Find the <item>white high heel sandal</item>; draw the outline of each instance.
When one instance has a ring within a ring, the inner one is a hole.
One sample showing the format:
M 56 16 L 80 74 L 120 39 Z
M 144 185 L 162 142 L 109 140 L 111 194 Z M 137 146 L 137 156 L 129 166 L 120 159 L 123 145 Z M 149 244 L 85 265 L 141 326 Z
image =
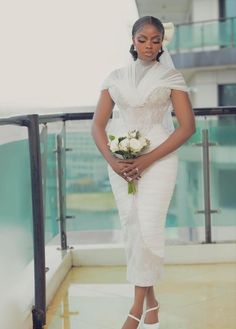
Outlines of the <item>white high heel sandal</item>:
M 151 324 L 143 323 L 143 328 L 146 329 L 157 329 L 161 328 L 159 326 L 159 322 L 158 322 Z M 146 313 L 151 311 L 158 310 L 160 306 L 158 302 L 158 305 L 157 306 L 146 310 L 144 314 L 145 315 Z
M 135 320 L 139 323 L 137 329 L 139 329 L 141 325 L 143 317 L 143 314 L 140 319 L 131 314 L 128 314 L 128 318 L 129 317 Z

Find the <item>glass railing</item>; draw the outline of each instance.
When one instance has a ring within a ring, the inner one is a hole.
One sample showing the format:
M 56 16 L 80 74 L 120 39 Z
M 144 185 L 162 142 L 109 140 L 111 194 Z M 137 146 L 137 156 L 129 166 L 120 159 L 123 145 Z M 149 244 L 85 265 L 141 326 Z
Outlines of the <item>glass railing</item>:
M 0 281 L 2 296 L 7 299 L 12 290 L 4 288 L 8 286 L 14 287 L 21 274 L 20 270 L 34 262 L 34 267 L 30 271 L 31 276 L 35 275 L 35 282 L 41 281 L 36 288 L 34 320 L 40 322 L 45 320 L 44 292 L 45 266 L 43 251 L 46 245 L 59 244 L 62 250 L 73 244 L 91 244 L 121 241 L 119 217 L 109 182 L 106 163 L 96 147 L 90 133 L 92 113 L 69 113 L 40 116 L 34 115 L 0 120 L 0 231 L 1 259 L 1 272 Z M 236 230 L 236 108 L 219 108 L 215 109 L 195 109 L 197 128 L 196 133 L 178 150 L 179 164 L 177 181 L 166 222 L 167 244 L 189 244 L 219 242 L 235 242 Z M 28 288 L 33 295 L 33 286 Z M 8 281 L 6 286 L 6 276 Z
M 66 179 L 67 193 L 67 214 L 75 218 L 68 221 L 68 230 L 73 231 L 78 231 L 111 230 L 120 229 L 119 221 L 114 199 L 112 194 L 107 172 L 107 166 L 105 161 L 97 149 L 90 132 L 91 124 L 91 119 L 84 121 L 70 121 L 66 123 L 66 147 L 70 149 L 66 157 L 66 169 L 67 175 Z
M 169 215 L 167 219 L 167 226 L 172 217 L 173 226 L 179 227 L 177 236 L 179 241 L 192 242 L 197 243 L 210 241 L 212 242 L 235 241 L 236 227 L 236 195 L 235 191 L 236 181 L 235 182 L 236 174 L 236 115 L 213 115 L 209 116 L 196 116 L 197 128 L 196 132 L 179 151 L 179 168 L 175 194 L 172 200 Z M 206 206 L 205 202 L 207 197 L 209 197 L 209 209 L 208 220 L 211 221 L 207 224 L 207 215 L 204 211 Z M 205 177 L 206 170 L 210 171 L 208 174 L 209 178 Z M 209 189 L 209 195 L 206 195 L 205 189 Z M 208 231 L 210 225 L 210 236 L 208 236 L 207 229 Z M 203 185 L 209 183 L 209 187 Z
M 236 17 L 231 17 L 233 18 L 229 18 L 218 20 L 214 20 L 199 22 L 188 24 L 181 24 L 175 26 L 175 33 L 172 42 L 168 45 L 168 49 L 172 52 L 199 51 L 215 49 L 223 48 L 228 47 L 236 47 Z
M 48 244 L 58 235 L 59 231 L 58 223 L 59 219 L 58 187 L 58 178 L 57 169 L 58 165 L 57 160 L 57 135 L 60 134 L 63 128 L 63 124 L 60 122 L 53 123 L 41 124 L 39 128 L 40 128 L 41 160 L 42 167 L 43 189 L 44 208 L 45 228 L 45 243 Z
M 46 235 L 44 231 L 45 219 L 43 196 L 43 183 L 41 167 L 44 154 L 39 151 L 44 149 L 40 142 L 39 134 L 41 130 L 39 126 L 38 115 L 31 115 L 0 119 L 0 240 L 0 245 L 1 249 L 0 258 L 1 263 L 0 280 L 1 289 L 0 310 L 0 328 L 21 328 L 23 324 L 28 318 L 29 309 L 32 309 L 32 316 L 34 324 L 34 328 L 41 328 L 41 325 L 45 324 L 45 257 L 45 237 Z
M 32 209 L 31 184 L 31 179 L 29 150 L 27 130 L 25 127 L 5 126 L 0 126 L 0 251 L 0 262 L 1 266 L 0 275 L 0 289 L 1 293 L 0 302 L 0 328 L 6 328 L 15 327 L 16 321 L 9 310 L 14 310 L 18 302 L 24 310 L 24 300 L 20 300 L 20 296 L 18 296 L 18 284 L 21 285 L 23 294 L 33 295 L 33 286 L 23 284 L 24 280 L 23 272 L 33 257 L 33 232 Z M 16 319 L 18 316 L 16 312 Z
M 206 215 L 204 211 L 205 204 L 204 189 L 203 137 L 203 131 L 209 131 L 209 157 L 211 209 L 209 211 L 213 214 L 211 226 L 212 234 L 208 241 L 228 241 L 235 240 L 235 231 L 231 229 L 232 225 L 236 230 L 236 206 L 235 193 L 226 187 L 236 176 L 236 172 L 231 168 L 236 165 L 236 158 L 232 159 L 236 145 L 236 128 L 235 123 L 236 115 L 227 115 L 197 116 L 197 131 L 178 152 L 179 156 L 179 167 L 176 187 L 169 210 L 166 223 L 167 243 L 201 243 L 207 240 L 206 233 Z M 109 182 L 106 163 L 93 142 L 90 132 L 90 121 L 82 122 L 72 121 L 66 123 L 66 145 L 70 150 L 66 157 L 67 165 L 66 169 L 67 173 L 66 181 L 67 191 L 67 215 L 73 218 L 67 222 L 67 229 L 72 238 L 71 243 L 75 242 L 73 237 L 77 236 L 77 241 L 83 244 L 84 236 L 78 233 L 85 232 L 85 243 L 91 242 L 96 244 L 100 230 L 101 240 L 104 240 L 103 231 L 110 231 L 110 239 L 114 238 L 114 231 L 120 230 L 120 226 L 118 214 Z M 227 175 L 227 180 L 222 179 Z M 228 204 L 223 202 L 228 199 Z

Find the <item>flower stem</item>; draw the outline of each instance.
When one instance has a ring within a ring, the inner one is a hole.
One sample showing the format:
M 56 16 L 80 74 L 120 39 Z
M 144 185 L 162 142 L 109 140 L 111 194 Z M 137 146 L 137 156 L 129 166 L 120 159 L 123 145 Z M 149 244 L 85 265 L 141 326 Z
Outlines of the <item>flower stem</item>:
M 135 194 L 136 193 L 136 189 L 135 184 L 132 180 L 132 182 L 128 182 L 128 194 Z

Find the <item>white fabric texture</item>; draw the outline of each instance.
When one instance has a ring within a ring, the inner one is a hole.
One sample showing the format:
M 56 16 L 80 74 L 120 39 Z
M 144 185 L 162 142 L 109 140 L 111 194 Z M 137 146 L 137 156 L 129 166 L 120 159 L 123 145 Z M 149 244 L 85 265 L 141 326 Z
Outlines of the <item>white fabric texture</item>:
M 162 276 L 163 272 L 166 215 L 175 185 L 178 161 L 176 153 L 172 153 L 157 161 L 144 171 L 140 180 L 135 182 L 137 191 L 134 195 L 128 193 L 126 180 L 117 175 L 108 164 L 109 177 L 119 213 L 123 233 L 127 259 L 127 277 L 128 281 L 138 286 L 154 286 Z M 166 114 L 171 105 L 170 93 L 172 89 L 187 91 L 187 87 L 181 73 L 174 69 L 157 62 L 149 63 L 139 59 L 129 65 L 111 72 L 102 85 L 102 89 L 107 89 L 118 108 L 118 115 L 114 116 L 107 129 L 107 133 L 111 133 L 118 136 L 132 129 L 139 129 L 151 142 L 148 152 L 155 148 L 166 140 L 172 131 L 163 122 Z
M 171 102 L 168 107 L 168 109 L 165 113 L 163 119 L 162 125 L 170 132 L 174 131 L 174 127 L 173 123 L 172 116 L 171 112 L 173 111 L 173 107 Z M 171 57 L 169 53 L 167 48 L 164 45 L 163 47 L 164 53 L 161 55 L 160 59 L 160 63 L 170 68 L 175 68 Z M 172 31 L 173 25 L 171 25 L 171 32 Z M 166 33 L 165 34 L 166 36 Z

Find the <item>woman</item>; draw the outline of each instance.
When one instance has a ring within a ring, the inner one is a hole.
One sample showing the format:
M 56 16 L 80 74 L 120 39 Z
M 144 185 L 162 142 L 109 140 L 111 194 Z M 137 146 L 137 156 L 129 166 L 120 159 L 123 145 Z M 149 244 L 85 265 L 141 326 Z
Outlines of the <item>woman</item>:
M 92 134 L 98 148 L 108 163 L 109 177 L 119 213 L 124 238 L 127 260 L 127 279 L 135 285 L 135 291 L 134 302 L 122 329 L 138 329 L 143 319 L 145 328 L 159 329 L 158 311 L 159 304 L 154 293 L 154 286 L 162 276 L 164 255 L 164 234 L 166 215 L 176 181 L 177 163 L 177 156 L 175 150 L 183 144 L 195 131 L 195 121 L 184 80 L 180 72 L 170 67 L 173 63 L 169 61 L 168 66 L 168 53 L 166 49 L 163 50 L 163 43 L 165 39 L 165 30 L 163 25 L 158 19 L 151 16 L 145 16 L 136 21 L 132 30 L 132 39 L 133 43 L 130 49 L 134 61 L 128 66 L 112 71 L 103 83 L 101 94 L 93 119 Z M 109 130 L 114 135 L 119 136 L 130 130 L 137 129 L 151 141 L 149 149 L 143 154 L 133 160 L 122 160 L 113 156 L 109 149 L 106 128 L 115 103 L 118 107 L 119 118 L 115 115 Z M 127 194 L 127 184 L 130 180 L 136 183 L 136 194 Z M 170 111 L 173 106 L 178 122 L 178 126 L 174 131 Z M 160 62 L 162 57 L 167 61 L 167 65 Z M 146 311 L 143 312 L 144 300 L 146 304 Z

